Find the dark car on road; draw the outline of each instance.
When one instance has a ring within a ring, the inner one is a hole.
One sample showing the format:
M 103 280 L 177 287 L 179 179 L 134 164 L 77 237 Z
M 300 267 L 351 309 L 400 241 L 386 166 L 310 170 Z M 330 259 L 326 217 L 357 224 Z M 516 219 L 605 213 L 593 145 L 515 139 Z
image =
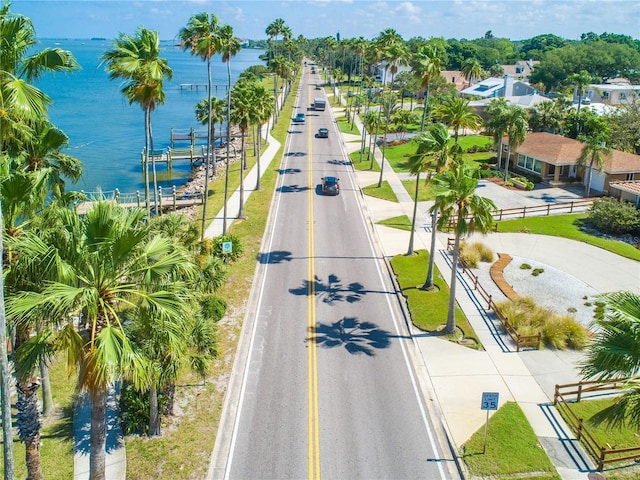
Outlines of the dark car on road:
M 322 177 L 322 193 L 326 195 L 338 195 L 340 191 L 339 180 L 338 178 L 332 176 Z
M 320 128 L 318 131 L 317 137 L 320 138 L 328 138 L 329 132 L 330 131 L 326 128 Z
M 293 118 L 293 122 L 296 123 L 304 123 L 305 119 L 305 114 L 303 113 L 299 113 Z

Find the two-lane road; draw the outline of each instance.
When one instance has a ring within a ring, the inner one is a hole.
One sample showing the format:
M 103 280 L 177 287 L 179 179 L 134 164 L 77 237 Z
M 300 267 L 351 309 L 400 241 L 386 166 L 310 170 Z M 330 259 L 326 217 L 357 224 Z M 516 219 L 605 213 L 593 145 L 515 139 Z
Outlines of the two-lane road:
M 451 462 L 443 462 L 442 447 L 429 418 L 414 368 L 409 360 L 413 346 L 399 312 L 396 295 L 379 254 L 375 252 L 352 175 L 331 111 L 311 111 L 312 99 L 326 94 L 314 88 L 321 78 L 306 67 L 294 114 L 306 113 L 305 123 L 292 123 L 265 238 L 250 310 L 253 320 L 244 332 L 246 345 L 241 392 L 229 428 L 233 431 L 218 434 L 228 440 L 224 455 L 215 474 L 221 478 L 242 479 L 406 479 L 411 478 L 440 479 L 456 477 Z M 321 178 L 328 175 L 339 177 L 341 187 L 339 196 L 323 196 L 320 188 Z M 329 138 L 316 138 L 319 127 L 329 128 Z

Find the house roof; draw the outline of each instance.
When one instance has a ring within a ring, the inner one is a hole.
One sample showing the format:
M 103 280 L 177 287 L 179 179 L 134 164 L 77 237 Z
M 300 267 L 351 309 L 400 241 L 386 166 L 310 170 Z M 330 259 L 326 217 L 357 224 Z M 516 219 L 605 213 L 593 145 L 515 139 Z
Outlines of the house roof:
M 557 135 L 544 132 L 533 132 L 528 134 L 525 140 L 518 148 L 518 153 L 533 157 L 547 163 L 559 166 L 562 165 L 574 165 L 581 152 L 584 144 L 577 140 Z M 603 166 L 603 172 L 610 174 L 619 174 L 640 172 L 640 155 L 633 154 L 616 150 L 612 150 L 611 155 L 605 159 Z
M 490 77 L 466 88 L 461 91 L 462 94 L 475 95 L 483 97 L 493 97 L 495 93 L 500 89 L 504 87 L 505 82 L 503 78 Z
M 446 79 L 447 83 L 453 83 L 458 91 L 462 90 L 468 83 L 461 71 L 450 71 L 447 70 L 439 72 L 441 76 Z
M 572 165 L 576 164 L 576 160 L 579 156 L 583 145 L 580 141 L 562 136 L 544 132 L 534 132 L 528 133 L 524 141 L 518 148 L 518 153 L 533 157 L 540 160 L 557 166 L 564 165 Z
M 530 108 L 536 105 L 545 101 L 550 101 L 551 99 L 537 93 L 533 93 L 535 94 L 516 96 L 507 96 L 503 97 L 508 103 L 521 106 L 524 108 Z M 473 107 L 486 107 L 493 98 L 487 98 L 479 100 L 469 102 L 469 105 Z
M 609 184 L 610 188 L 614 188 L 623 191 L 637 195 L 640 195 L 640 181 L 624 181 L 612 182 Z

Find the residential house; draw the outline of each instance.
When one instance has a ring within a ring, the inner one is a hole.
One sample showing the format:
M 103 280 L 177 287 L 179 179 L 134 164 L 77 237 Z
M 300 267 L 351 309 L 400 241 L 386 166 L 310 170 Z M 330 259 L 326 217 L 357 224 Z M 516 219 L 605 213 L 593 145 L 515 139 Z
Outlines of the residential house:
M 527 83 L 517 80 L 511 75 L 504 75 L 504 78 L 490 77 L 462 90 L 460 94 L 471 96 L 486 98 L 532 95 L 537 90 Z
M 539 64 L 539 61 L 528 60 L 524 61 L 520 60 L 515 62 L 515 64 L 511 65 L 501 65 L 503 69 L 504 74 L 513 76 L 517 80 L 523 81 L 527 81 L 533 70 L 535 65 Z
M 459 92 L 463 90 L 467 86 L 467 82 L 462 72 L 460 71 L 441 71 L 440 73 L 443 78 L 449 83 L 454 84 L 457 91 Z
M 587 88 L 581 101 L 583 105 L 598 103 L 604 103 L 616 106 L 631 104 L 640 98 L 640 85 L 632 85 L 627 82 L 620 81 L 620 83 L 590 84 Z M 574 103 L 577 103 L 577 88 L 574 94 Z
M 517 153 L 512 161 L 521 169 L 539 174 L 543 180 L 556 184 L 572 181 L 581 181 L 585 187 L 588 177 L 587 173 L 588 166 L 578 166 L 577 160 L 581 153 L 584 144 L 580 141 L 562 136 L 544 132 L 534 132 L 528 134 L 525 140 L 518 148 Z M 622 185 L 616 182 L 628 182 L 636 180 L 640 182 L 640 155 L 633 154 L 612 149 L 611 155 L 605 159 L 602 171 L 593 170 L 591 177 L 591 191 L 599 193 L 618 196 L 613 190 L 621 190 Z

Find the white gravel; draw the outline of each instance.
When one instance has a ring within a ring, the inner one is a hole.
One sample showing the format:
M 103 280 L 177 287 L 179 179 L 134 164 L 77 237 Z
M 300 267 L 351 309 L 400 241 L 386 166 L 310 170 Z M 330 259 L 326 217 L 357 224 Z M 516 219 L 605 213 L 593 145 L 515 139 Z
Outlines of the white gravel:
M 512 260 L 505 268 L 503 272 L 505 280 L 509 283 L 518 295 L 532 297 L 538 305 L 548 308 L 556 313 L 572 315 L 587 328 L 593 319 L 595 303 L 594 297 L 598 292 L 580 280 L 564 272 L 537 261 L 517 256 L 512 256 Z M 495 301 L 500 301 L 506 298 L 491 279 L 489 272 L 491 264 L 481 262 L 479 268 L 471 270 L 478 276 L 479 282 L 485 290 L 491 294 Z M 538 268 L 545 270 L 537 276 L 532 275 L 533 270 Z M 528 269 L 520 269 L 521 264 L 527 264 L 532 267 Z M 591 303 L 590 307 L 584 303 Z

